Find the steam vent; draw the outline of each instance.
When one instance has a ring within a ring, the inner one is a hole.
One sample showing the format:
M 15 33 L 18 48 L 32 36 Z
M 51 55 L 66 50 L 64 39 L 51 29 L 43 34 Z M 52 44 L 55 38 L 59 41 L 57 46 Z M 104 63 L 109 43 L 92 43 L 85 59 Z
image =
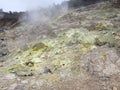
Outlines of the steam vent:
M 54 4 L 51 6 L 45 8 L 41 8 L 20 12 L 21 11 L 16 12 L 10 11 L 11 12 L 6 12 L 1 9 L 0 12 L 0 90 L 120 90 L 120 8 L 120 4 L 119 0 L 68 0 L 63 2 L 60 4 Z

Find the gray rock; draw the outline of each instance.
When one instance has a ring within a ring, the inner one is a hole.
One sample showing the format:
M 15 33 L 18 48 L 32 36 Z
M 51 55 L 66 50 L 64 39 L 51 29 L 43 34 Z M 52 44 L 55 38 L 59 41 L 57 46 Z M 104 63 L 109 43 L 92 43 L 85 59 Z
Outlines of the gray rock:
M 47 66 L 46 68 L 45 66 L 43 74 L 44 73 L 46 74 L 51 73 L 52 75 L 52 72 Z
M 90 52 L 84 56 L 82 62 L 81 62 L 83 67 L 86 68 L 87 72 L 91 75 L 104 76 L 108 76 L 108 77 L 112 75 L 120 73 L 120 68 L 119 70 L 118 64 L 115 64 L 119 62 L 118 59 L 119 59 L 119 55 L 118 57 L 116 50 L 115 52 L 115 49 L 111 49 L 102 47 L 100 48 L 99 48 Z
M 7 48 L 4 48 L 0 49 L 0 57 L 8 55 L 9 52 Z

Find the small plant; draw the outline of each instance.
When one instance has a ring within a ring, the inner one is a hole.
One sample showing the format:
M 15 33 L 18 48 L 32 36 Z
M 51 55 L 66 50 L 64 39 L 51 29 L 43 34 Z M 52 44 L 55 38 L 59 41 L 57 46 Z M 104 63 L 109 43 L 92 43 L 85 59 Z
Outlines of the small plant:
M 98 23 L 95 27 L 96 30 L 102 30 L 106 28 L 106 23 L 102 22 L 100 23 Z
M 44 44 L 40 42 L 40 43 L 35 44 L 32 48 L 34 52 L 35 51 L 39 51 L 38 50 L 47 48 L 48 47 Z

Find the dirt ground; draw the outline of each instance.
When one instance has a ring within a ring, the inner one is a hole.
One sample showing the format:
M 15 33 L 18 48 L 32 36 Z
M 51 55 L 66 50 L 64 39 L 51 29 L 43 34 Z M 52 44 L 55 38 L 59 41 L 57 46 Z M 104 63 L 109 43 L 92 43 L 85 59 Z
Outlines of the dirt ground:
M 59 16 L 51 21 L 42 23 L 35 22 L 33 23 L 24 23 L 19 26 L 14 28 L 11 30 L 5 30 L 4 33 L 0 31 L 0 90 L 120 90 L 120 12 L 119 8 L 112 8 L 108 3 L 102 2 L 96 4 L 85 7 L 82 7 L 68 12 L 61 16 Z

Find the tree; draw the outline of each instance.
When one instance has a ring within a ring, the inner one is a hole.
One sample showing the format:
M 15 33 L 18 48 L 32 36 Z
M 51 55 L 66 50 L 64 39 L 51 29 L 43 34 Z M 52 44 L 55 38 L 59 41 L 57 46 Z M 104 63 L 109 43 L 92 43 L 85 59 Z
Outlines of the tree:
M 120 9 L 120 0 L 110 0 L 110 1 L 114 7 L 119 7 Z
M 3 12 L 3 9 L 0 9 L 0 12 Z
M 82 6 L 84 6 L 96 3 L 97 2 L 102 1 L 100 0 L 70 0 L 68 3 L 69 7 L 76 8 Z

